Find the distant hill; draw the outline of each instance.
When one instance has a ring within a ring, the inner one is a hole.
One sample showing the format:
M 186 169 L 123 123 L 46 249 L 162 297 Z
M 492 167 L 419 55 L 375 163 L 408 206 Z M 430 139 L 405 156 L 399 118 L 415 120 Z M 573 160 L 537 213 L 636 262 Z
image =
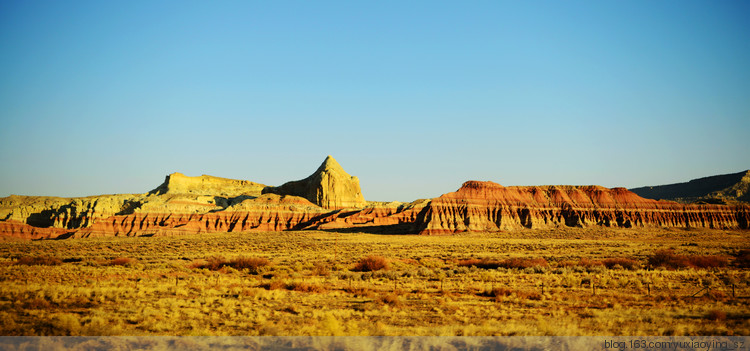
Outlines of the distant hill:
M 628 189 L 644 198 L 669 200 L 687 203 L 699 202 L 725 204 L 725 203 L 746 202 L 750 202 L 750 170 L 730 174 L 712 176 L 691 180 L 689 182 L 655 186 L 650 186 Z

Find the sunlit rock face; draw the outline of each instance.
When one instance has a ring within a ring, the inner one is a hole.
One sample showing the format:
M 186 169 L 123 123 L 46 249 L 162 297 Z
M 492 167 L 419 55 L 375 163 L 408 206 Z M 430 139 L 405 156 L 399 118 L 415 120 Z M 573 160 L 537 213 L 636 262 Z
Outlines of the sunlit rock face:
M 617 227 L 690 227 L 747 229 L 750 216 L 750 207 L 743 205 L 730 206 L 703 204 L 688 205 L 669 201 L 660 201 L 642 198 L 624 188 L 606 188 L 599 186 L 523 186 L 505 187 L 493 182 L 468 181 L 458 191 L 442 195 L 430 202 L 419 230 L 421 234 L 449 234 L 467 231 L 488 231 L 511 230 L 526 228 L 583 227 L 594 226 Z
M 318 169 L 311 175 L 305 179 L 286 183 L 278 187 L 268 187 L 263 189 L 263 193 L 272 193 L 282 195 L 290 195 L 302 197 L 317 205 L 327 209 L 360 208 L 368 206 L 361 192 L 358 178 L 348 174 L 332 156 L 328 156 Z

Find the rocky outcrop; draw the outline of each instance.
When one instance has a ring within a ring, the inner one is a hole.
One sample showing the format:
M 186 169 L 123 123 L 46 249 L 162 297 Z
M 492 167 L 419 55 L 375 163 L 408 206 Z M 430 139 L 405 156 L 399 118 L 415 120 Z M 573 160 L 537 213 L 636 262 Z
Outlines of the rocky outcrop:
M 245 180 L 237 180 L 204 175 L 194 177 L 186 176 L 181 173 L 173 173 L 166 176 L 165 182 L 155 189 L 150 192 L 150 194 L 162 195 L 163 194 L 186 194 L 209 195 L 228 197 L 235 197 L 243 195 L 258 197 L 265 185 Z
M 688 182 L 656 186 L 649 186 L 629 189 L 642 197 L 653 199 L 662 199 L 676 201 L 686 203 L 703 203 L 730 204 L 740 202 L 750 203 L 750 170 L 741 172 L 707 177 L 692 180 Z
M 204 212 L 206 213 L 142 212 L 120 216 L 114 216 L 99 221 L 90 227 L 84 228 L 76 232 L 75 237 L 118 236 L 139 236 L 195 234 L 215 232 L 272 231 L 281 231 L 295 229 L 300 229 L 316 218 L 329 212 L 302 198 L 270 194 L 254 198 L 250 198 L 221 210 Z
M 427 209 L 419 233 L 428 235 L 447 234 L 468 231 L 488 231 L 511 230 L 526 228 L 581 227 L 594 226 L 617 227 L 652 226 L 681 227 L 730 228 L 748 229 L 750 217 L 750 207 L 742 205 L 736 206 L 708 205 L 687 205 L 674 202 L 645 199 L 624 188 L 606 188 L 598 186 L 557 186 L 505 187 L 493 182 L 468 181 L 456 192 L 446 194 L 432 200 Z
M 5 221 L 0 221 L 0 240 L 18 239 L 27 240 L 34 240 L 56 238 L 68 238 L 73 232 L 73 231 L 60 228 L 44 227 L 37 227 L 13 220 L 9 220 Z
M 76 229 L 89 226 L 97 220 L 115 215 L 132 213 L 141 206 L 143 198 L 137 195 L 106 195 L 78 198 L 41 197 L 12 195 L 8 197 L 0 199 L 0 218 L 42 228 L 48 227 L 70 229 Z
M 386 233 L 397 234 L 416 233 L 423 219 L 425 210 L 431 200 L 418 200 L 407 204 L 397 202 L 385 203 L 373 203 L 362 209 L 334 211 L 323 217 L 318 218 L 312 223 L 303 229 L 331 230 L 352 231 L 350 232 L 364 231 L 374 233 Z
M 413 233 L 419 220 L 419 214 L 430 201 L 422 200 L 408 204 L 390 205 L 377 205 L 361 210 L 346 211 L 342 210 L 329 211 L 313 204 L 306 199 L 294 196 L 282 196 L 274 194 L 265 194 L 257 198 L 247 199 L 222 210 L 203 213 L 185 213 L 153 212 L 111 217 L 100 221 L 91 226 L 77 231 L 74 237 L 123 236 L 163 236 L 220 232 L 274 231 L 297 230 L 327 230 L 348 228 L 353 231 L 366 231 L 396 229 Z M 405 227 L 394 228 L 400 225 Z
M 362 208 L 368 206 L 361 192 L 358 178 L 348 174 L 344 170 L 334 158 L 329 155 L 317 170 L 311 175 L 305 179 L 286 183 L 278 187 L 268 187 L 263 189 L 263 193 L 270 193 L 282 195 L 288 195 L 304 197 L 313 203 L 327 209 Z

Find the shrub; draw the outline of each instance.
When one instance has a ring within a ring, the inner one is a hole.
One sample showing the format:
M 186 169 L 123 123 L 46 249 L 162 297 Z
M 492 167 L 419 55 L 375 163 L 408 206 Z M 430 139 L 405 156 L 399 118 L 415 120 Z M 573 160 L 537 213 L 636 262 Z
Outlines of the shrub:
M 218 270 L 226 264 L 226 260 L 220 256 L 213 256 L 204 260 L 200 260 L 196 262 L 191 265 L 192 268 L 201 269 L 208 269 L 214 271 Z
M 500 301 L 502 297 L 514 295 L 520 299 L 531 300 L 541 300 L 542 296 L 538 292 L 530 291 L 510 290 L 512 289 L 504 288 L 497 287 L 479 294 L 481 296 L 489 297 L 493 297 L 496 301 Z
M 716 255 L 696 255 L 688 256 L 675 254 L 674 250 L 665 249 L 663 250 L 658 250 L 648 258 L 648 262 L 651 267 L 665 267 L 669 269 L 688 268 L 711 268 L 724 267 L 728 265 L 728 258 Z
M 687 258 L 690 266 L 698 268 L 711 268 L 724 267 L 728 265 L 728 258 L 723 256 L 713 255 L 707 255 L 703 256 L 699 255 L 689 256 Z
M 260 286 L 266 289 L 269 290 L 287 289 L 289 285 L 284 282 L 280 280 L 274 280 L 269 283 L 265 284 L 263 284 Z
M 401 305 L 401 300 L 398 294 L 396 293 L 391 293 L 386 295 L 380 296 L 377 301 L 383 304 L 387 304 L 392 306 L 397 307 Z
M 738 252 L 735 256 L 734 265 L 739 268 L 750 268 L 750 249 L 743 249 Z
M 610 258 L 603 260 L 602 264 L 608 268 L 608 269 L 612 269 L 619 265 L 623 268 L 629 270 L 636 270 L 639 266 L 639 262 L 635 260 L 627 258 Z
M 558 267 L 563 267 L 568 268 L 572 267 L 579 266 L 579 263 L 573 260 L 564 260 L 558 263 Z
M 286 289 L 299 292 L 310 292 L 319 293 L 327 291 L 325 288 L 319 285 L 300 282 L 294 282 L 296 283 L 289 284 Z
M 246 258 L 243 257 L 234 259 L 227 264 L 224 264 L 239 270 L 246 269 L 253 274 L 258 274 L 261 268 L 269 265 L 270 261 L 265 258 Z
M 518 291 L 520 292 L 516 292 L 516 294 L 519 298 L 529 300 L 535 300 L 537 301 L 542 299 L 542 295 L 538 292 L 534 291 Z
M 192 264 L 191 267 L 199 269 L 203 268 L 215 271 L 219 270 L 224 267 L 230 267 L 239 270 L 246 269 L 253 274 L 258 274 L 261 268 L 270 264 L 270 261 L 264 258 L 248 258 L 244 257 L 236 258 L 230 261 L 228 261 L 224 258 L 220 256 L 214 256 L 204 260 Z
M 509 296 L 513 294 L 513 290 L 506 288 L 496 287 L 491 290 L 485 291 L 484 292 L 480 294 L 480 296 L 491 297 L 496 297 Z
M 549 265 L 547 261 L 543 258 L 511 258 L 504 261 L 484 259 L 472 259 L 462 260 L 457 263 L 459 266 L 470 267 L 472 266 L 483 269 L 512 268 L 523 269 L 537 267 L 548 267 Z
M 46 300 L 42 298 L 33 298 L 25 301 L 23 304 L 23 308 L 26 309 L 48 309 L 52 307 L 50 303 Z
M 326 276 L 330 275 L 330 271 L 328 265 L 324 263 L 318 262 L 316 263 L 315 263 L 313 268 L 312 270 L 312 274 L 318 276 Z
M 513 258 L 503 261 L 501 264 L 502 267 L 507 268 L 517 268 L 521 269 L 522 268 L 545 267 L 549 266 L 548 262 L 543 258 Z
M 689 263 L 685 257 L 681 255 L 677 255 L 672 249 L 664 249 L 658 250 L 655 253 L 648 257 L 648 263 L 652 268 L 660 267 L 664 267 L 672 269 L 683 268 L 688 267 Z
M 48 266 L 59 265 L 63 262 L 58 258 L 50 256 L 25 256 L 18 258 L 16 265 L 44 265 Z
M 124 266 L 128 266 L 134 262 L 134 259 L 129 258 L 125 257 L 119 257 L 110 261 L 110 265 Z
M 577 264 L 578 266 L 587 268 L 598 267 L 604 266 L 604 263 L 602 261 L 594 260 L 587 258 L 581 258 Z
M 351 271 L 360 272 L 370 272 L 389 268 L 389 263 L 387 259 L 380 256 L 370 255 L 360 260 Z
M 459 266 L 470 267 L 475 267 L 483 269 L 496 269 L 502 267 L 501 262 L 497 260 L 481 259 L 468 259 L 466 260 L 462 260 L 457 263 Z
M 710 320 L 717 321 L 723 321 L 727 319 L 727 315 L 724 311 L 716 310 L 712 310 L 707 313 L 707 314 L 706 318 Z
M 375 296 L 375 294 L 371 289 L 364 287 L 347 287 L 343 289 L 348 293 L 352 294 L 356 297 L 367 297 L 371 298 Z
M 79 335 L 81 330 L 81 324 L 79 319 L 77 315 L 68 313 L 59 314 L 52 318 L 51 323 L 55 329 L 55 335 L 65 335 L 72 336 Z

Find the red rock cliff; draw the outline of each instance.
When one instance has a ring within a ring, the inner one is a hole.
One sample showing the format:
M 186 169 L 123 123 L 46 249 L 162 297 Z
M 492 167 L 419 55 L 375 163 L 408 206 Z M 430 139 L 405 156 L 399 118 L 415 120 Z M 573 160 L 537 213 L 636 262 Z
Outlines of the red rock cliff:
M 492 231 L 528 228 L 546 228 L 563 226 L 574 227 L 596 226 L 617 227 L 650 226 L 724 228 L 734 228 L 747 229 L 750 218 L 750 208 L 744 205 L 734 206 L 710 205 L 686 205 L 673 202 L 645 199 L 623 188 L 606 188 L 598 186 L 529 186 L 505 187 L 493 182 L 468 181 L 456 192 L 446 194 L 431 200 L 419 229 L 420 234 L 448 234 L 466 231 Z

